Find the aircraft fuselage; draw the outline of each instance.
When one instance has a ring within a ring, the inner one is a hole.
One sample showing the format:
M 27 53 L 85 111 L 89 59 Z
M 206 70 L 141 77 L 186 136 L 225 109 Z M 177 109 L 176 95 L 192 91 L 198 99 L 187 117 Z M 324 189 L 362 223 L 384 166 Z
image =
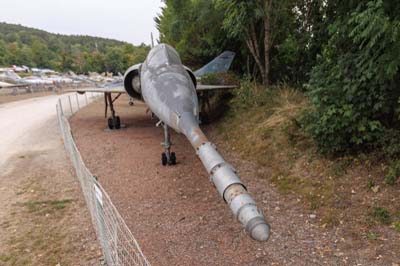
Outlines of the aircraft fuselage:
M 187 71 L 183 66 L 177 53 L 173 48 L 165 44 L 161 44 L 152 49 L 147 58 L 141 67 L 141 74 L 140 76 L 142 97 L 154 114 L 169 126 L 178 132 L 187 133 L 189 128 L 198 126 L 198 100 L 195 87 L 192 80 Z

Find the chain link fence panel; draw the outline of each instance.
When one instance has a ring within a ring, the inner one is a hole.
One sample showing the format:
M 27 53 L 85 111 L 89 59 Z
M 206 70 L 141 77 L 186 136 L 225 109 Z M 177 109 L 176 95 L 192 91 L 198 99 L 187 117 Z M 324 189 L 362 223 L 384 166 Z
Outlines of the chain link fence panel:
M 105 260 L 108 266 L 132 265 L 137 266 L 149 266 L 150 264 L 143 254 L 137 241 L 112 202 L 109 196 L 93 174 L 89 171 L 85 165 L 73 138 L 68 118 L 82 107 L 95 100 L 101 97 L 104 94 L 91 93 L 88 98 L 87 94 L 80 96 L 66 95 L 60 98 L 56 106 L 58 122 L 64 142 L 65 148 L 71 160 L 79 180 L 90 215 L 98 238 L 101 244 Z

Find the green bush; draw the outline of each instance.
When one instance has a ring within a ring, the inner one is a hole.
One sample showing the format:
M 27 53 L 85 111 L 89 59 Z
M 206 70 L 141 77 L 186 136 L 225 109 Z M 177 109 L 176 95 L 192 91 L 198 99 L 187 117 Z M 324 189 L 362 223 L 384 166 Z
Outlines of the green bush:
M 386 225 L 390 225 L 392 223 L 392 219 L 389 212 L 386 208 L 378 207 L 374 207 L 372 211 L 368 214 L 372 217 L 379 222 Z
M 390 10 L 386 10 L 382 0 L 362 1 L 357 8 L 347 16 L 340 16 L 329 28 L 331 37 L 311 74 L 311 78 L 307 87 L 313 109 L 303 114 L 302 122 L 306 130 L 315 140 L 323 153 L 337 154 L 357 151 L 379 147 L 379 139 L 383 137 L 387 130 L 398 126 L 398 100 L 400 96 L 399 84 L 400 78 L 399 70 L 400 62 L 400 14 L 391 14 Z M 398 153 L 400 144 L 398 144 L 391 153 Z
M 239 81 L 237 77 L 234 73 L 230 72 L 225 72 L 227 73 L 210 73 L 205 75 L 201 77 L 201 82 L 202 84 L 215 85 L 238 85 Z
M 391 162 L 393 163 L 390 165 L 388 173 L 385 178 L 388 185 L 392 185 L 392 186 L 396 184 L 396 180 L 399 178 L 400 174 L 400 160 L 396 160 L 398 161 Z
M 240 87 L 234 91 L 234 97 L 231 104 L 232 107 L 237 110 L 245 110 L 256 107 L 264 106 L 265 104 L 273 102 L 275 98 L 274 95 L 275 91 L 271 89 L 268 89 L 262 86 L 260 86 L 248 77 L 244 77 L 240 82 Z

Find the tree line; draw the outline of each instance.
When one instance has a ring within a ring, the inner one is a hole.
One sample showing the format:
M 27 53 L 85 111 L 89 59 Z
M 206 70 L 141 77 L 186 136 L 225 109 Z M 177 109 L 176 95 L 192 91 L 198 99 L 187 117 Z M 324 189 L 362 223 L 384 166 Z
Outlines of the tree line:
M 234 50 L 237 54 L 234 69 L 240 75 L 249 77 L 266 85 L 285 83 L 304 91 L 310 100 L 310 106 L 298 120 L 306 132 L 313 137 L 322 153 L 339 154 L 369 150 L 382 149 L 391 156 L 400 157 L 400 104 L 400 70 L 400 2 L 395 0 L 206 0 L 165 0 L 165 6 L 155 20 L 160 33 L 160 41 L 168 43 L 176 47 L 185 62 L 194 65 L 200 65 L 224 50 Z
M 123 73 L 129 66 L 143 61 L 149 51 L 150 47 L 144 44 L 137 46 L 128 43 L 115 40 L 96 37 L 84 36 L 73 36 L 49 33 L 41 30 L 26 27 L 19 25 L 0 23 L 0 66 L 21 65 L 25 65 L 30 67 L 49 68 L 64 72 L 71 70 L 78 73 L 99 72 L 112 72 L 116 74 L 119 72 Z

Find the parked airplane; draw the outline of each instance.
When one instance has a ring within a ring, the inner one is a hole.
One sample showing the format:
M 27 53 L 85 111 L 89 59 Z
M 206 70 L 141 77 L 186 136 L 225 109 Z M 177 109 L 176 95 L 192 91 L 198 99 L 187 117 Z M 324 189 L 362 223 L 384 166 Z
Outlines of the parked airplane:
M 5 81 L 7 82 L 11 82 L 16 84 L 31 85 L 50 85 L 54 83 L 50 80 L 43 79 L 39 77 L 33 76 L 28 77 L 24 78 L 21 78 L 19 75 L 12 71 L 8 71 L 0 75 L 0 79 Z
M 111 116 L 108 120 L 109 128 L 120 129 L 120 119 L 115 113 L 113 103 L 122 93 L 126 93 L 131 97 L 145 102 L 154 115 L 161 119 L 157 124 L 163 126 L 165 152 L 162 153 L 161 160 L 163 165 L 174 165 L 176 161 L 175 153 L 171 151 L 171 145 L 169 128 L 173 128 L 176 132 L 184 134 L 190 142 L 211 178 L 219 193 L 229 206 L 235 216 L 254 240 L 265 241 L 269 238 L 270 229 L 263 214 L 257 207 L 255 202 L 248 193 L 246 188 L 231 165 L 227 163 L 217 151 L 215 145 L 210 142 L 199 127 L 199 110 L 197 92 L 204 90 L 231 88 L 236 86 L 211 86 L 197 84 L 196 73 L 200 74 L 227 70 L 233 59 L 234 53 L 224 53 L 208 65 L 196 72 L 192 72 L 189 68 L 183 65 L 179 56 L 175 49 L 166 44 L 160 44 L 151 49 L 145 61 L 141 64 L 134 65 L 127 70 L 124 76 L 123 87 L 116 85 L 103 88 L 91 89 L 76 89 L 81 93 L 91 91 L 104 93 L 105 97 L 106 114 L 109 105 L 111 110 Z M 117 93 L 116 97 L 112 100 L 111 93 Z M 227 63 L 218 64 L 222 61 Z
M 3 82 L 0 81 L 0 89 L 5 88 L 15 88 L 24 87 L 28 87 L 25 85 L 19 84 L 17 85 L 9 83 Z

